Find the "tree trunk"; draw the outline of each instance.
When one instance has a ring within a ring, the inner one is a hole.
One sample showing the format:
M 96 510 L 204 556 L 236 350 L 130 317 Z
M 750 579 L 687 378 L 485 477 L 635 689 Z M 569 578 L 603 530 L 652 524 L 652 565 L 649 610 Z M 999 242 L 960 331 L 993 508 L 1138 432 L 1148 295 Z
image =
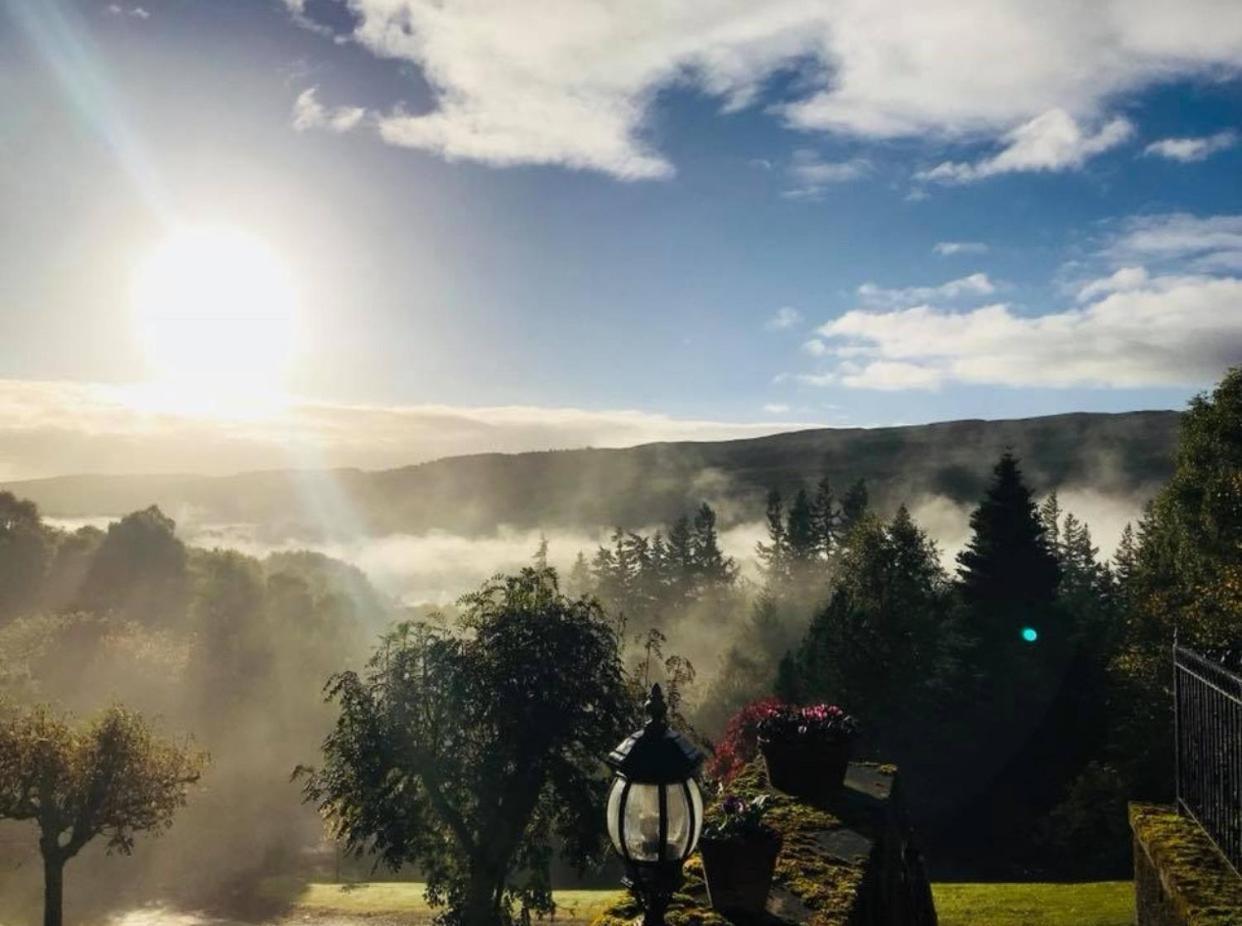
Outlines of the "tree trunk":
M 65 861 L 58 853 L 52 853 L 44 852 L 44 926 L 62 926 L 63 912 L 63 877 Z
M 499 919 L 496 908 L 495 876 L 481 867 L 471 869 L 462 909 L 463 921 L 468 926 L 494 926 Z M 45 926 L 59 926 L 59 924 L 45 924 Z

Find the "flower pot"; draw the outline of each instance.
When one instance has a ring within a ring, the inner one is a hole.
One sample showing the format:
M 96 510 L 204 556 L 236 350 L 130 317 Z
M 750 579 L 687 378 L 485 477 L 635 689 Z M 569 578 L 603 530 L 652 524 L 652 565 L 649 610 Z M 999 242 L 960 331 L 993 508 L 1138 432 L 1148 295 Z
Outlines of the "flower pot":
M 764 912 L 782 840 L 780 834 L 771 831 L 751 836 L 724 839 L 703 837 L 699 843 L 709 900 L 712 908 L 728 916 L 757 916 Z
M 823 801 L 839 791 L 843 783 L 851 752 L 851 743 L 844 739 L 830 742 L 795 740 L 770 741 L 761 739 L 759 745 L 767 771 L 768 779 L 772 786 L 791 795 L 810 801 Z

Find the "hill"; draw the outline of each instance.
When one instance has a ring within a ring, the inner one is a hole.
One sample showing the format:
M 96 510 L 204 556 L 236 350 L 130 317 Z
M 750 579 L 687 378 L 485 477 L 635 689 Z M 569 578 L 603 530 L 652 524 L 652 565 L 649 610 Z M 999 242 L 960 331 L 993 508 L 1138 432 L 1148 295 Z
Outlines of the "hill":
M 827 474 L 841 489 L 857 478 L 867 479 L 874 503 L 885 509 L 934 494 L 964 503 L 978 498 L 995 458 L 1008 446 L 1018 454 L 1030 482 L 1038 492 L 1057 486 L 1086 487 L 1114 493 L 1149 493 L 1170 474 L 1180 414 L 1171 410 L 1113 414 L 1082 413 L 1002 421 L 967 420 L 915 426 L 868 429 L 815 429 L 733 441 L 658 443 L 622 449 L 588 449 L 456 457 L 386 471 L 270 471 L 226 476 L 67 476 L 11 483 L 0 487 L 36 501 L 47 516 L 59 517 L 116 515 L 155 503 L 175 517 L 205 522 L 260 524 L 271 536 L 316 538 L 341 533 L 379 534 L 444 530 L 468 534 L 488 533 L 501 524 L 521 528 L 595 527 L 614 524 L 635 527 L 665 522 L 705 499 L 717 507 L 724 525 L 761 517 L 768 488 L 790 492 Z

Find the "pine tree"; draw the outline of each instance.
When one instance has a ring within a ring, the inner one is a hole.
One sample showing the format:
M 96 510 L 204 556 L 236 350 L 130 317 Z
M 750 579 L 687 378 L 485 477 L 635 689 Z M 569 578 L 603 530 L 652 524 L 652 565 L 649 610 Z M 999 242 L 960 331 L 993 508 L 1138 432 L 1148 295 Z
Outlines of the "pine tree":
M 869 493 L 865 479 L 859 479 L 850 486 L 841 502 L 840 523 L 840 534 L 846 535 L 858 524 L 869 508 Z
M 767 582 L 770 587 L 786 580 L 789 574 L 789 547 L 786 531 L 783 502 L 779 490 L 771 489 L 767 497 L 766 514 L 769 542 L 757 544 L 756 553 L 763 567 Z
M 1039 507 L 1039 519 L 1044 528 L 1049 550 L 1056 556 L 1060 556 L 1062 510 L 1060 505 L 1057 491 L 1053 489 Z
M 824 475 L 817 485 L 814 499 L 812 503 L 812 516 L 813 526 L 819 551 L 823 557 L 828 558 L 835 552 L 840 518 L 834 493 L 829 477 Z
M 568 576 L 567 591 L 571 597 L 582 597 L 587 595 L 591 592 L 593 585 L 591 570 L 585 555 L 582 551 L 579 551 Z
M 1125 590 L 1133 579 L 1138 565 L 1138 544 L 1132 523 L 1128 522 L 1123 531 L 1113 558 L 1113 570 L 1120 587 Z
M 538 547 L 532 558 L 535 570 L 542 572 L 548 569 L 548 559 L 549 543 L 545 535 L 541 531 Z
M 916 718 L 932 707 L 932 691 L 947 689 L 948 675 L 956 664 L 950 653 L 956 646 L 956 636 L 948 632 L 949 585 L 933 542 L 919 529 L 903 506 L 888 526 L 867 515 L 857 524 L 827 605 L 817 612 L 798 651 L 796 679 L 806 697 L 836 700 L 874 724 L 871 745 L 891 748 L 911 730 Z
M 1051 605 L 1055 599 L 1061 571 L 1048 543 L 1046 531 L 1038 516 L 1029 489 L 1024 485 L 1017 459 L 1007 450 L 993 469 L 994 479 L 983 500 L 970 519 L 972 537 L 967 548 L 958 557 L 958 574 L 963 597 L 969 605 L 989 612 L 994 619 L 1016 616 Z M 1013 627 L 1013 635 L 1017 634 L 1021 627 Z
M 799 566 L 812 562 L 816 559 L 820 544 L 816 532 L 812 504 L 809 496 L 805 489 L 800 489 L 796 495 L 788 513 L 785 533 L 791 560 Z
M 684 515 L 675 520 L 669 528 L 667 544 L 667 553 L 672 572 L 682 578 L 688 578 L 693 574 L 695 557 L 693 547 L 693 541 L 689 518 Z
M 725 556 L 720 547 L 716 524 L 716 516 L 714 510 L 706 503 L 702 503 L 694 518 L 691 546 L 694 574 L 710 588 L 732 584 L 737 575 L 737 568 L 732 558 Z

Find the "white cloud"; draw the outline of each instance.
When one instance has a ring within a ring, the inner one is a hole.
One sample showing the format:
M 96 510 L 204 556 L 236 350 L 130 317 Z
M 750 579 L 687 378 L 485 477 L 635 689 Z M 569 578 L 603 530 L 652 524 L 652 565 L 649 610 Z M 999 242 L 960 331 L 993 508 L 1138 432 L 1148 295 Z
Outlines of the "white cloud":
M 299 94 L 294 103 L 292 117 L 293 128 L 298 131 L 304 131 L 312 129 L 325 129 L 332 132 L 341 133 L 349 131 L 358 126 L 363 120 L 366 114 L 362 107 L 342 107 L 329 108 L 322 105 L 317 98 L 317 88 L 311 87 Z
M 113 3 L 107 5 L 104 9 L 109 14 L 115 16 L 128 16 L 144 20 L 149 19 L 151 15 L 149 11 L 143 7 L 139 6 L 135 6 L 127 10 L 119 4 Z
M 1170 262 L 1198 272 L 1242 270 L 1242 215 L 1221 215 L 1202 218 L 1183 213 L 1174 213 L 1133 218 L 1124 223 L 1120 233 L 1104 252 L 1104 256 L 1117 263 Z
M 381 468 L 405 465 L 450 455 L 582 447 L 618 447 L 655 441 L 732 439 L 772 433 L 785 427 L 771 422 L 734 422 L 679 418 L 635 410 L 598 411 L 559 407 L 351 406 L 305 401 L 294 402 L 282 415 L 245 421 L 155 410 L 144 404 L 150 394 L 134 388 L 70 383 L 0 380 L 0 480 L 80 472 L 145 473 L 174 472 L 227 473 L 245 470 L 308 466 Z
M 1149 282 L 1149 275 L 1144 267 L 1123 267 L 1114 272 L 1111 276 L 1094 280 L 1087 283 L 1080 288 L 1077 295 L 1078 301 L 1083 302 L 1114 292 L 1126 292 L 1144 287 Z
M 829 349 L 822 340 L 816 339 L 810 339 L 801 345 L 802 351 L 814 357 L 824 357 L 830 353 Z
M 813 151 L 801 149 L 794 152 L 786 174 L 794 185 L 781 193 L 782 197 L 794 199 L 819 199 L 829 186 L 853 181 L 867 176 L 872 170 L 871 162 L 861 157 L 843 161 L 824 161 Z
M 673 171 L 651 134 L 651 109 L 661 90 L 673 85 L 695 89 L 719 100 L 726 110 L 756 104 L 769 77 L 791 65 L 802 70 L 801 96 L 778 101 L 771 109 L 796 129 L 871 138 L 908 137 L 989 138 L 1012 131 L 1010 151 L 985 170 L 1059 169 L 1117 142 L 1124 126 L 1116 121 L 1094 136 L 1077 131 L 1079 124 L 1099 124 L 1105 108 L 1124 94 L 1158 82 L 1225 69 L 1235 71 L 1242 54 L 1242 9 L 1232 0 L 1150 0 L 1139 5 L 1115 2 L 1031 4 L 1028 0 L 931 0 L 895 8 L 868 0 L 771 0 L 765 3 L 725 0 L 672 4 L 654 0 L 476 0 L 349 0 L 357 22 L 352 39 L 377 56 L 416 64 L 433 89 L 435 99 L 425 112 L 391 111 L 375 120 L 382 137 L 391 143 L 493 164 L 553 164 L 601 171 L 624 178 L 666 177 Z M 1058 140 L 1049 119 L 1075 130 Z M 300 0 L 285 0 L 294 15 L 305 15 Z
M 996 286 L 985 273 L 978 272 L 935 286 L 928 286 L 897 288 L 886 288 L 871 282 L 863 283 L 858 289 L 858 295 L 863 305 L 887 307 L 909 306 L 933 300 L 952 300 L 972 296 L 987 296 L 996 292 Z
M 1005 137 L 1006 146 L 997 154 L 976 162 L 946 162 L 916 175 L 917 179 L 950 183 L 966 183 L 1005 173 L 1039 171 L 1061 171 L 1081 167 L 1088 158 L 1117 146 L 1132 137 L 1135 128 L 1128 120 L 1118 117 L 1109 121 L 1094 132 L 1086 132 L 1077 120 L 1063 109 L 1056 108 L 1047 111 L 1012 130 Z
M 763 411 L 770 414 L 785 414 L 790 411 L 790 407 L 788 404 L 780 403 L 768 403 L 763 406 Z
M 1242 358 L 1242 279 L 1175 276 L 1139 278 L 1133 274 L 1088 284 L 1084 291 L 1104 296 L 1088 305 L 1042 316 L 1022 316 L 1000 303 L 960 313 L 927 305 L 887 312 L 854 310 L 820 327 L 819 335 L 857 352 L 830 374 L 847 386 L 878 389 L 933 388 L 948 383 L 1046 387 L 1093 386 L 1124 388 L 1167 385 L 1202 385 Z
M 1151 143 L 1144 149 L 1144 153 L 1186 163 L 1201 161 L 1213 154 L 1234 146 L 1238 140 L 1238 134 L 1230 129 L 1209 136 L 1197 137 L 1165 138 Z
M 767 330 L 788 330 L 799 324 L 803 319 L 802 313 L 792 307 L 786 306 L 781 308 L 763 324 Z
M 982 242 L 970 241 L 945 241 L 936 243 L 933 248 L 934 253 L 940 256 L 952 256 L 960 254 L 975 254 L 986 253 L 989 249 L 988 245 Z

